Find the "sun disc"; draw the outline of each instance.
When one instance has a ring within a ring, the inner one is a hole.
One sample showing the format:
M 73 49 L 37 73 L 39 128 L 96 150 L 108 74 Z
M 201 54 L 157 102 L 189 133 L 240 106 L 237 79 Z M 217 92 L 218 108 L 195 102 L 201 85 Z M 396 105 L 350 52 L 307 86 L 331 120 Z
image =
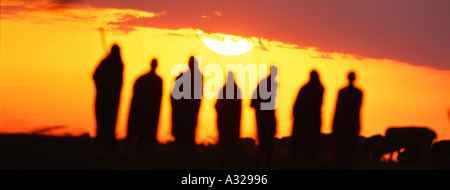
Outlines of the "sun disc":
M 248 39 L 243 37 L 231 35 L 216 33 L 208 34 L 201 31 L 200 32 L 199 30 L 198 35 L 202 42 L 210 49 L 215 52 L 223 55 L 232 56 L 240 55 L 248 52 L 252 50 L 257 42 Z

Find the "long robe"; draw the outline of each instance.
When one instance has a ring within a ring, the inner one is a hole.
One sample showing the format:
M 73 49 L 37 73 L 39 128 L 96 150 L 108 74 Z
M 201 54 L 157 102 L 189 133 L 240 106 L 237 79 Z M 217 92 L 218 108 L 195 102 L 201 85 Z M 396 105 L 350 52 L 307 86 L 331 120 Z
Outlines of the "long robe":
M 193 146 L 195 143 L 195 135 L 196 129 L 199 110 L 201 102 L 201 96 L 199 100 L 194 97 L 195 87 L 203 89 L 203 77 L 199 69 L 193 67 L 193 61 L 191 57 L 190 64 L 190 69 L 184 73 L 181 74 L 176 78 L 174 87 L 179 87 L 179 91 L 188 90 L 190 89 L 184 89 L 185 88 L 181 80 L 176 80 L 189 72 L 191 85 L 190 90 L 191 95 L 190 98 L 182 98 L 177 100 L 171 95 L 172 113 L 172 134 L 175 139 L 175 143 L 182 146 Z M 194 80 L 195 76 L 201 76 L 201 80 L 198 81 Z M 203 90 L 200 92 L 203 93 Z
M 232 85 L 234 89 L 233 97 L 228 97 L 227 93 L 226 84 L 220 91 L 221 96 L 217 101 L 215 106 L 217 113 L 217 124 L 219 136 L 218 145 L 224 150 L 229 150 L 235 148 L 239 144 L 240 126 L 241 117 L 242 101 L 238 96 L 241 92 L 238 86 L 233 82 L 228 85 Z
M 276 133 L 276 125 L 275 110 L 275 106 L 274 109 L 266 110 L 261 110 L 261 103 L 270 102 L 272 98 L 275 98 L 276 94 L 273 92 L 277 92 L 270 89 L 274 88 L 275 90 L 279 84 L 274 81 L 271 81 L 270 76 L 260 81 L 253 95 L 252 96 L 256 98 L 251 100 L 251 105 L 255 110 L 256 119 L 257 127 L 257 133 L 261 149 L 270 151 L 273 149 L 274 137 Z M 272 92 L 271 96 L 267 99 L 262 99 L 260 93 L 258 92 L 262 83 L 267 83 L 267 92 Z
M 131 140 L 137 136 L 141 141 L 145 141 L 145 143 L 156 143 L 156 135 L 158 124 L 160 111 L 162 92 L 162 79 L 152 71 L 142 76 L 136 80 L 133 93 L 133 96 L 130 108 L 128 123 L 127 140 Z
M 340 161 L 349 161 L 355 156 L 357 149 L 359 141 L 360 123 L 360 110 L 362 102 L 362 91 L 356 88 L 352 84 L 351 86 L 346 87 L 339 91 L 333 123 L 332 129 L 332 133 L 334 140 L 334 150 L 335 158 Z
M 123 80 L 123 64 L 119 53 L 115 54 L 112 54 L 103 60 L 101 62 L 95 71 L 93 76 L 96 88 L 95 112 L 96 116 L 97 128 L 97 134 L 96 139 L 99 144 L 105 148 L 110 148 L 114 147 L 116 143 L 115 134 L 116 125 L 118 109 L 120 100 L 121 91 Z
M 320 81 L 309 81 L 306 85 L 302 87 L 298 94 L 296 101 L 294 105 L 293 113 L 294 119 L 292 133 L 292 143 L 291 150 L 294 155 L 298 153 L 303 157 L 308 157 L 317 158 L 318 154 L 319 144 L 321 125 L 321 108 L 322 106 L 324 89 Z

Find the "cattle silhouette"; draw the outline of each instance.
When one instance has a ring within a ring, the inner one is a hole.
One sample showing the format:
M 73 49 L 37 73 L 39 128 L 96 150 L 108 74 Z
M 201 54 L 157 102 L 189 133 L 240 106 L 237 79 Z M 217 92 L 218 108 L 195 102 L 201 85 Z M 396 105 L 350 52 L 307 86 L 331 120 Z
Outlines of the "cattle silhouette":
M 381 159 L 383 154 L 390 154 L 389 161 L 392 161 L 392 155 L 395 151 L 399 153 L 398 158 L 399 163 L 425 163 L 430 161 L 431 155 L 431 145 L 436 137 L 436 133 L 426 127 L 389 127 L 386 131 L 386 133 L 382 143 L 375 153 L 374 157 Z M 404 149 L 404 152 L 400 152 L 401 149 Z
M 366 138 L 364 138 L 363 142 L 361 142 L 359 154 L 359 160 L 364 161 L 380 162 L 380 158 L 381 159 L 379 155 L 376 155 L 377 152 L 376 152 L 380 147 L 384 140 L 384 138 L 382 135 L 378 134 L 379 135 L 374 135 L 370 137 Z
M 437 165 L 438 166 L 443 166 L 447 168 L 449 168 L 450 166 L 450 140 L 442 140 L 444 141 L 435 142 L 432 147 L 432 153 L 433 163 Z

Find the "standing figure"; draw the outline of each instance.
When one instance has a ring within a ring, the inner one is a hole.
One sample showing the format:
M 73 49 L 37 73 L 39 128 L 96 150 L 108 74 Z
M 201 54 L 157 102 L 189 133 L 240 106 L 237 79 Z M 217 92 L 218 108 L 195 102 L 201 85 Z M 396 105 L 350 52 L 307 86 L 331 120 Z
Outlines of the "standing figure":
M 274 80 L 277 76 L 278 72 L 278 68 L 272 65 L 271 70 L 271 74 L 266 78 L 260 81 L 252 96 L 251 107 L 253 107 L 255 110 L 257 129 L 257 134 L 259 141 L 259 156 L 262 161 L 265 159 L 267 160 L 267 165 L 270 166 L 271 164 L 271 159 L 273 151 L 274 137 L 276 133 L 276 120 L 275 116 L 276 102 L 276 94 L 278 87 L 278 83 Z M 265 152 L 268 156 L 264 156 Z M 265 96 L 266 98 L 262 97 Z
M 172 134 L 175 139 L 175 143 L 180 147 L 192 147 L 195 143 L 195 136 L 198 114 L 201 102 L 203 91 L 202 84 L 203 86 L 203 76 L 198 68 L 197 61 L 192 55 L 189 60 L 189 70 L 182 73 L 177 77 L 172 92 L 171 100 L 172 108 Z M 181 93 L 188 96 L 184 96 L 178 97 L 176 93 Z
M 139 77 L 135 82 L 132 100 L 130 108 L 126 141 L 130 142 L 136 138 L 138 141 L 138 154 L 143 151 L 148 152 L 149 148 L 157 143 L 156 136 L 159 118 L 162 93 L 162 79 L 156 74 L 157 60 L 153 59 L 151 63 L 151 70 L 146 74 Z
M 318 159 L 321 124 L 321 108 L 322 106 L 324 89 L 320 81 L 317 71 L 313 70 L 310 74 L 310 79 L 308 83 L 302 87 L 298 94 L 293 110 L 293 116 L 294 118 L 292 132 L 291 154 L 294 159 L 299 159 L 303 161 L 307 161 L 314 162 Z
M 96 90 L 95 110 L 97 126 L 97 130 L 96 143 L 101 147 L 105 149 L 112 149 L 116 147 L 116 142 L 115 133 L 118 110 L 123 79 L 123 63 L 121 57 L 119 46 L 115 44 L 112 46 L 110 54 L 104 59 L 101 62 L 95 71 L 93 76 L 95 84 Z
M 241 97 L 241 90 L 237 85 L 234 80 L 234 75 L 232 71 L 229 71 L 227 77 L 226 84 L 222 88 L 219 93 L 219 97 L 217 101 L 215 106 L 217 113 L 217 124 L 219 136 L 218 142 L 220 149 L 224 151 L 225 153 L 232 152 L 239 144 L 240 127 L 241 115 L 242 102 Z
M 333 123 L 332 128 L 332 133 L 334 141 L 334 158 L 339 162 L 348 163 L 352 161 L 356 155 L 359 143 L 360 121 L 360 110 L 362 102 L 362 98 L 363 94 L 361 90 L 360 90 L 354 86 L 355 76 L 355 72 L 349 72 L 348 77 L 349 85 L 339 91 Z

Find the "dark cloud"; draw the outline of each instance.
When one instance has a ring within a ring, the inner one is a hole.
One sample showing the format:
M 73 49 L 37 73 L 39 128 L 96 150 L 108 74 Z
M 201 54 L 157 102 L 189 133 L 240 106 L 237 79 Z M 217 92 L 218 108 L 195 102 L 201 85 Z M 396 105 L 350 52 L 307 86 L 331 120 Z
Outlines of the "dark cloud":
M 49 7 L 47 8 L 56 9 L 61 9 L 68 8 L 73 5 L 82 3 L 84 1 L 82 0 L 52 0 L 48 3 Z
M 446 0 L 425 1 L 421 0 L 380 0 L 376 1 L 342 0 L 299 1 L 289 0 L 285 1 L 263 0 L 226 0 L 209 1 L 205 0 L 155 1 L 148 2 L 144 1 L 111 2 L 98 0 L 91 4 L 102 7 L 116 7 L 135 9 L 157 12 L 165 11 L 167 13 L 160 17 L 129 20 L 121 24 L 173 29 L 188 28 L 198 28 L 208 32 L 217 32 L 250 37 L 254 36 L 279 41 L 296 44 L 300 47 L 317 47 L 320 51 L 345 53 L 363 57 L 389 59 L 443 69 L 450 69 L 450 22 L 450 1 Z M 221 12 L 220 16 L 213 14 L 213 11 Z
M 450 69 L 450 11 L 450 0 L 434 0 L 430 1 L 418 0 L 382 0 L 372 1 L 350 0 L 320 0 L 314 1 L 292 0 L 279 1 L 271 0 L 180 0 L 146 1 L 135 0 L 123 1 L 91 0 L 82 2 L 90 6 L 100 8 L 110 8 L 133 9 L 164 14 L 158 17 L 129 19 L 123 22 L 116 22 L 114 25 L 132 27 L 150 27 L 172 29 L 190 28 L 201 29 L 206 32 L 214 32 L 251 37 L 255 37 L 295 44 L 300 48 L 314 47 L 318 50 L 325 53 L 337 52 L 362 57 L 388 59 L 442 69 Z
M 1 7 L 2 19 L 5 14 L 9 18 L 10 15 L 12 17 L 18 13 L 23 12 L 28 12 L 44 10 L 48 11 L 49 10 L 55 10 L 66 9 L 74 7 L 74 6 L 82 4 L 85 1 L 81 0 L 49 0 L 45 1 L 33 0 L 19 0 L 15 1 L 10 1 L 3 3 Z

